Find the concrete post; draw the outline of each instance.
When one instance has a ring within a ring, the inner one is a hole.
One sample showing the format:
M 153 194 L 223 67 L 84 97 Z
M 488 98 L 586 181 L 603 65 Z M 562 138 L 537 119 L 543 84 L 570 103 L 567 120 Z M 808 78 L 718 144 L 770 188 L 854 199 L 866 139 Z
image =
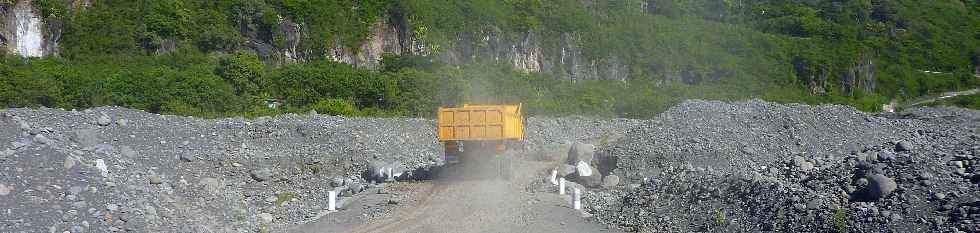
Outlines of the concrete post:
M 328 210 L 331 211 L 335 211 L 336 209 L 336 202 L 337 192 L 335 191 L 328 191 Z
M 557 175 L 557 170 L 553 169 L 550 176 L 550 181 L 553 185 L 557 185 L 557 179 L 556 181 Z
M 565 178 L 563 177 L 559 179 L 559 194 L 561 195 L 565 195 Z
M 394 181 L 393 168 L 388 168 L 388 181 Z
M 581 208 L 581 192 L 578 188 L 574 189 L 573 208 L 577 210 L 580 210 Z

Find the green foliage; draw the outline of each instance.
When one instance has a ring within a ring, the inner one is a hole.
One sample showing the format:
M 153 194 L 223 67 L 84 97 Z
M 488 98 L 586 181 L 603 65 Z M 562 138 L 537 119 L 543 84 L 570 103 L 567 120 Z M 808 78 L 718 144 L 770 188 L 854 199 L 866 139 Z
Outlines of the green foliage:
M 980 110 L 980 94 L 974 94 L 972 95 L 968 95 L 952 97 L 950 98 L 941 100 L 934 103 L 931 105 L 938 106 L 955 106 L 965 108 L 975 109 Z
M 280 192 L 276 194 L 276 199 L 275 203 L 277 206 L 280 205 L 285 202 L 293 200 L 299 197 L 299 194 L 295 192 L 290 191 L 288 192 Z
M 845 233 L 849 232 L 849 224 L 848 222 L 849 214 L 847 210 L 843 208 L 839 208 L 834 211 L 832 218 L 832 222 L 835 228 L 838 233 Z
M 316 163 L 305 164 L 306 168 L 314 175 L 316 175 L 322 172 L 322 165 L 318 162 L 314 162 Z
M 34 0 L 30 3 L 34 6 L 34 8 L 40 10 L 40 16 L 46 18 L 61 18 L 66 9 L 66 5 L 64 2 L 56 0 Z M 14 2 L 12 1 L 7 3 L 12 5 Z
M 727 224 L 727 220 L 724 215 L 720 209 L 716 209 L 714 212 L 713 219 L 715 226 L 723 226 Z
M 334 115 L 349 116 L 353 116 L 358 114 L 358 110 L 351 101 L 342 99 L 330 98 L 326 98 L 328 99 L 323 99 L 307 107 L 308 108 L 316 111 L 321 114 Z
M 251 52 L 240 52 L 232 56 L 222 60 L 219 64 L 216 73 L 235 88 L 235 94 L 239 96 L 250 96 L 258 94 L 259 88 L 259 84 L 262 80 L 263 75 L 265 75 L 265 65 L 260 61 L 255 53 Z
M 148 1 L 144 2 L 149 9 L 145 10 L 147 12 L 143 20 L 148 31 L 154 33 L 159 36 L 168 38 L 185 36 L 188 32 L 188 25 L 191 18 L 191 14 L 189 10 L 185 8 L 185 5 L 182 0 L 164 0 L 160 1 Z
M 625 0 L 621 1 L 535 0 L 390 1 L 266 0 L 163 1 L 100 0 L 81 10 L 65 0 L 33 0 L 33 4 L 47 20 L 56 20 L 62 27 L 61 58 L 25 59 L 4 56 L 0 65 L 0 105 L 7 107 L 36 106 L 83 108 L 105 105 L 120 105 L 160 113 L 205 116 L 260 116 L 314 109 L 327 114 L 432 117 L 435 107 L 470 102 L 523 102 L 528 115 L 586 115 L 642 118 L 653 116 L 688 98 L 727 100 L 758 98 L 779 102 L 828 103 L 847 104 L 864 111 L 876 111 L 886 101 L 979 87 L 974 68 L 980 64 L 980 5 L 975 1 L 855 0 L 832 1 Z M 441 64 L 438 58 L 450 46 L 464 46 L 456 39 L 467 34 L 493 33 L 514 41 L 531 30 L 541 46 L 541 55 L 549 58 L 562 57 L 561 36 L 575 41 L 587 60 L 597 61 L 598 66 L 617 58 L 633 81 L 558 80 L 553 73 L 523 73 L 488 57 L 468 64 Z M 358 49 L 382 16 L 390 16 L 394 25 L 403 20 L 427 43 L 434 56 L 384 56 L 378 71 L 359 69 L 324 59 L 326 49 L 337 44 Z M 266 50 L 253 48 L 260 46 L 295 47 L 309 62 L 284 65 Z M 855 69 L 870 57 L 873 90 L 852 86 Z M 956 97 L 941 104 L 975 106 L 975 97 Z M 265 107 L 265 99 L 280 99 L 284 105 L 276 110 Z M 158 54 L 164 42 L 175 42 L 177 49 Z M 812 89 L 822 89 L 826 93 L 814 95 Z

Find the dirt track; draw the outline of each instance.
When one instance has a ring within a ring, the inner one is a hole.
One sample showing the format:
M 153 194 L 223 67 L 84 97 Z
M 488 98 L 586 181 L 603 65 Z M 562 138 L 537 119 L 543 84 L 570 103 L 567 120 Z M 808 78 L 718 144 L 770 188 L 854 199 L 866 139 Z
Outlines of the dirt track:
M 537 177 L 536 171 L 547 169 L 550 164 L 539 162 L 520 162 L 515 167 L 514 178 L 510 181 L 494 179 L 464 177 L 459 174 L 470 170 L 462 168 L 458 170 L 445 172 L 442 178 L 420 184 L 415 184 L 415 191 L 411 191 L 409 201 L 399 204 L 392 214 L 387 217 L 365 223 L 355 224 L 339 222 L 331 220 L 350 218 L 348 213 L 340 212 L 324 216 L 320 221 L 305 226 L 296 232 L 482 232 L 621 232 L 590 221 L 579 212 L 572 209 L 567 198 L 554 193 L 533 193 L 526 190 L 530 182 Z

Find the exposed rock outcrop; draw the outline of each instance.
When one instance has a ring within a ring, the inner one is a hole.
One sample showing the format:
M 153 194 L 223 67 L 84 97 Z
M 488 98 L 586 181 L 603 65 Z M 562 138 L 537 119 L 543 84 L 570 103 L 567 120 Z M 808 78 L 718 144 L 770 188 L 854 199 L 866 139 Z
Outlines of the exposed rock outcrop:
M 844 87 L 848 94 L 854 94 L 854 90 L 860 90 L 866 92 L 871 92 L 875 90 L 876 76 L 876 71 L 875 64 L 873 57 L 867 54 L 863 54 L 858 61 L 845 71 L 841 77 L 843 77 L 841 86 Z
M 61 36 L 61 22 L 55 19 L 45 19 L 32 5 L 32 0 L 20 0 L 13 4 L 7 3 L 0 3 L 0 36 L 0 46 L 5 52 L 27 57 L 57 56 L 59 52 L 58 42 Z
M 337 43 L 326 52 L 327 57 L 335 61 L 350 64 L 360 68 L 377 69 L 384 54 L 403 55 L 430 55 L 435 54 L 438 59 L 449 64 L 462 64 L 470 62 L 499 62 L 512 65 L 515 69 L 525 72 L 539 72 L 552 74 L 559 78 L 573 81 L 601 79 L 624 80 L 629 78 L 628 69 L 624 61 L 617 57 L 594 59 L 585 56 L 574 33 L 560 33 L 557 46 L 543 46 L 541 37 L 538 33 L 531 31 L 516 34 L 504 32 L 497 28 L 491 27 L 478 31 L 457 34 L 451 46 L 434 52 L 426 40 L 415 32 L 401 16 L 393 15 L 382 18 L 372 26 L 369 38 L 359 48 L 348 48 Z

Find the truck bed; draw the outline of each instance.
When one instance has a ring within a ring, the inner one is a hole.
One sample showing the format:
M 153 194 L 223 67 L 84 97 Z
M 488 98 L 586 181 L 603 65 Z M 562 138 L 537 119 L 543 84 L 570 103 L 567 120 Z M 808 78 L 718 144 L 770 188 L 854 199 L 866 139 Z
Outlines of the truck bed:
M 524 134 L 523 130 L 524 126 L 523 118 L 520 104 L 514 105 L 479 105 L 467 104 L 462 107 L 452 108 L 438 108 L 438 131 L 439 141 L 479 141 L 502 140 L 515 140 L 519 141 L 523 140 Z

